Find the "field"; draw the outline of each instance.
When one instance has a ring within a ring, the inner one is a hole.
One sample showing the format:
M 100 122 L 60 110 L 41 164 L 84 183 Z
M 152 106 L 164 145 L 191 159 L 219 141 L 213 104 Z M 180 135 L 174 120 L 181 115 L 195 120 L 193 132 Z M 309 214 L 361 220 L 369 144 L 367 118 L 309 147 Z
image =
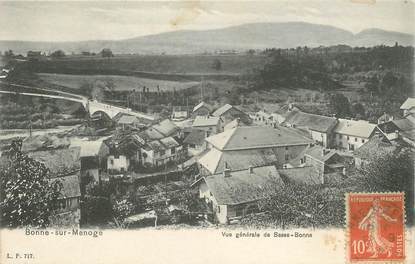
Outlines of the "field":
M 129 75 L 142 72 L 147 73 L 177 74 L 186 75 L 238 75 L 250 71 L 255 68 L 262 68 L 268 57 L 258 55 L 119 55 L 109 58 L 104 58 L 97 56 L 73 57 L 69 56 L 63 59 L 41 61 L 37 62 L 33 62 L 33 69 L 39 72 L 68 73 L 75 73 L 76 71 L 89 72 L 101 72 L 107 75 L 109 71 L 120 72 L 124 72 Z M 213 66 L 215 61 L 220 61 L 221 66 L 218 68 Z
M 200 82 L 184 81 L 183 82 L 177 81 L 172 81 L 141 78 L 133 76 L 105 75 L 83 75 L 61 74 L 38 73 L 39 78 L 46 82 L 56 85 L 68 87 L 74 89 L 79 89 L 83 84 L 88 83 L 97 85 L 101 84 L 104 85 L 109 82 L 113 83 L 116 91 L 123 91 L 136 89 L 137 91 L 141 91 L 144 86 L 153 92 L 157 90 L 157 86 L 159 86 L 161 91 L 171 91 L 175 88 L 177 90 L 187 89 L 191 87 L 198 86 Z

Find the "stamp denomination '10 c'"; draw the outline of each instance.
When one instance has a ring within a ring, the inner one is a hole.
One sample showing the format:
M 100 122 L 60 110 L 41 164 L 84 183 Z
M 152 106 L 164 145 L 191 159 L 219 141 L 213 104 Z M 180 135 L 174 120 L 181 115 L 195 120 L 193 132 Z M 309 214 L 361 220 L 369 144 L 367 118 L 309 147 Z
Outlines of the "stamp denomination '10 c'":
M 347 249 L 348 258 L 350 262 L 376 262 L 383 261 L 388 262 L 395 261 L 399 262 L 405 260 L 405 237 L 404 224 L 405 220 L 404 205 L 404 193 L 353 193 L 347 195 L 347 230 L 348 234 Z

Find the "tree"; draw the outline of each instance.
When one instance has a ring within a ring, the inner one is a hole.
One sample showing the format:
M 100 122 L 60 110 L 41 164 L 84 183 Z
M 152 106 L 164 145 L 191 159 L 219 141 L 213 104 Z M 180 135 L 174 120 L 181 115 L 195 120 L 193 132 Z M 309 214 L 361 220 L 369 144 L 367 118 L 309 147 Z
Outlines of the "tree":
M 259 207 L 260 211 L 268 212 L 268 217 L 267 222 L 280 227 L 285 228 L 289 226 L 306 227 L 316 227 L 341 226 L 344 218 L 344 197 L 340 194 L 332 190 L 318 186 L 311 186 L 287 182 L 283 187 L 276 183 L 271 183 L 269 188 L 264 193 L 265 198 L 259 203 Z
M 112 57 L 114 56 L 112 52 L 109 48 L 105 48 L 100 52 L 102 57 Z
M 58 51 L 55 51 L 49 55 L 53 58 L 62 58 L 66 56 L 64 52 L 65 51 L 60 50 L 56 50 Z
M 13 141 L 10 149 L 7 153 L 9 160 L 0 168 L 1 182 L 2 186 L 1 193 L 1 202 L 0 206 L 2 214 L 2 225 L 10 227 L 22 227 L 26 226 L 41 227 L 47 227 L 49 224 L 49 218 L 58 207 L 58 199 L 62 186 L 61 182 L 57 180 L 52 182 L 48 180 L 49 169 L 43 164 L 34 160 L 21 152 L 21 141 Z
M 12 50 L 8 50 L 4 52 L 4 57 L 9 58 L 13 58 L 14 56 L 14 54 Z
M 350 115 L 350 104 L 348 98 L 342 94 L 335 94 L 330 97 L 329 104 L 330 112 L 334 114 L 338 117 L 340 118 L 349 117 Z
M 397 148 L 395 151 L 380 155 L 375 155 L 369 160 L 369 164 L 367 165 L 350 178 L 349 182 L 356 187 L 355 191 L 362 192 L 405 192 L 405 204 L 407 215 L 407 224 L 412 224 L 414 219 L 414 214 L 413 207 L 414 199 L 413 195 L 414 191 L 414 153 L 405 148 Z
M 352 105 L 352 112 L 355 118 L 362 119 L 364 119 L 365 115 L 365 110 L 364 106 L 360 103 L 356 103 Z
M 217 71 L 221 70 L 222 68 L 222 64 L 220 60 L 219 59 L 215 59 L 212 64 L 212 68 L 216 70 Z

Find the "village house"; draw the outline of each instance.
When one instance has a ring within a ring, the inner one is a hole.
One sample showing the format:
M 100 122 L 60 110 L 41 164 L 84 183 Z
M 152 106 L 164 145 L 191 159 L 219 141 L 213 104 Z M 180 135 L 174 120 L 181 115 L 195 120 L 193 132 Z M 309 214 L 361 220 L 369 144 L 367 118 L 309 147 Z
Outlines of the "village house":
M 78 175 L 68 175 L 60 177 L 51 179 L 48 181 L 52 184 L 57 181 L 58 181 L 62 184 L 62 188 L 59 195 L 58 200 L 58 208 L 50 218 L 51 222 L 51 226 L 64 227 L 80 227 L 80 202 L 81 194 L 80 183 Z
M 128 171 L 130 167 L 130 159 L 125 155 L 121 154 L 115 149 L 111 149 L 110 154 L 107 159 L 107 169 L 110 174 L 113 174 L 124 173 Z
M 227 130 L 235 128 L 241 126 L 247 126 L 251 124 L 247 124 L 243 122 L 243 121 L 238 118 L 235 119 L 224 126 L 224 131 Z
M 48 178 L 50 182 L 58 180 L 62 183 L 61 195 L 58 197 L 59 207 L 53 214 L 51 218 L 52 226 L 79 227 L 80 217 L 81 217 L 80 210 L 80 201 L 81 193 L 80 178 L 81 162 L 80 157 L 81 149 L 78 147 L 72 147 L 68 148 L 62 148 L 28 152 L 28 156 L 39 162 L 44 164 L 49 170 Z
M 319 115 L 306 113 L 299 111 L 294 111 L 292 115 L 287 116 L 285 120 L 282 125 L 302 130 L 306 132 L 310 138 L 317 142 L 326 148 L 332 147 L 331 146 L 333 131 L 336 126 L 338 122 L 336 118 Z
M 291 128 L 281 127 L 274 128 L 259 126 L 240 126 L 206 138 L 209 151 L 198 159 L 200 175 L 206 175 L 220 173 L 226 168 L 234 170 L 241 169 L 245 169 L 250 166 L 255 167 L 273 164 L 282 168 L 284 164 L 289 163 L 293 159 L 297 158 L 313 141 L 301 135 L 295 130 Z
M 192 114 L 192 118 L 196 118 L 198 116 L 209 116 L 213 109 L 214 108 L 210 105 L 202 101 L 203 102 L 201 102 L 193 108 Z
M 234 219 L 238 219 L 247 215 L 259 212 L 258 201 L 264 198 L 264 194 L 265 188 L 273 184 L 280 187 L 284 185 L 275 166 L 264 166 L 260 167 L 250 167 L 246 169 L 240 169 L 232 171 L 228 169 L 222 172 L 204 177 L 195 182 L 192 186 L 197 186 L 199 190 L 199 197 L 204 200 L 214 213 L 216 221 L 221 224 L 227 224 Z
M 172 137 L 167 137 L 158 140 L 154 140 L 146 143 L 141 150 L 142 162 L 143 166 L 159 167 L 167 164 L 167 163 L 179 160 L 183 154 L 183 147 Z
M 205 131 L 207 136 L 213 135 L 222 132 L 221 118 L 220 117 L 210 116 L 212 117 L 206 116 L 196 116 L 196 117 L 193 122 L 192 127 L 194 129 L 202 130 Z
M 377 123 L 378 125 L 381 124 L 389 122 L 393 120 L 394 118 L 393 116 L 385 112 L 383 115 L 378 118 Z
M 288 104 L 284 105 L 275 111 L 271 114 L 275 123 L 276 124 L 280 124 L 284 122 L 287 118 L 294 114 L 298 111 L 300 111 L 297 107 L 290 103 L 291 104 Z
M 369 140 L 378 130 L 376 125 L 363 120 L 357 120 L 359 121 L 344 119 L 338 119 L 338 122 L 334 130 L 333 142 L 333 146 L 341 150 L 353 151 L 357 149 Z
M 359 169 L 363 168 L 369 164 L 371 160 L 377 157 L 393 152 L 396 148 L 397 144 L 394 144 L 383 135 L 382 134 L 378 134 L 374 136 L 353 153 L 355 165 L 355 167 Z
M 171 117 L 172 121 L 182 121 L 188 118 L 188 111 L 186 110 L 178 109 L 174 109 L 172 112 L 172 113 Z
M 325 182 L 325 176 L 332 173 L 341 173 L 341 174 L 345 173 L 344 169 L 345 169 L 343 157 L 338 154 L 336 150 L 331 149 L 327 149 L 321 146 L 317 145 L 313 146 L 306 150 L 304 157 L 306 164 L 314 167 L 317 176 L 319 180 L 318 183 L 323 185 Z
M 277 124 L 276 120 L 274 120 L 274 115 L 265 111 L 266 110 L 261 110 L 252 115 L 250 115 L 251 118 L 256 125 L 261 125 L 275 127 Z
M 126 115 L 122 115 L 120 119 L 117 122 L 118 126 L 120 126 L 123 130 L 132 129 L 130 130 L 139 129 L 145 128 L 145 124 L 142 123 L 136 116 Z
M 207 144 L 205 140 L 207 132 L 203 130 L 195 129 L 193 129 L 189 135 L 185 138 L 183 142 L 187 149 L 190 156 L 194 156 L 199 154 L 205 150 L 206 150 Z
M 136 167 L 142 164 L 142 160 L 141 151 L 142 147 L 147 143 L 144 139 L 140 137 L 138 133 L 135 132 L 124 135 L 120 135 L 112 139 L 115 144 L 116 149 L 115 153 L 126 157 L 124 158 L 129 160 L 128 164 Z M 127 162 L 120 161 L 124 164 Z M 115 166 L 118 167 L 120 166 Z
M 165 137 L 182 137 L 181 130 L 181 129 L 170 120 L 168 119 L 166 119 L 156 124 L 151 127 L 154 131 L 155 130 Z
M 80 147 L 81 151 L 80 153 L 81 167 L 81 178 L 90 177 L 95 183 L 99 183 L 101 179 L 100 178 L 101 172 L 106 170 L 106 160 L 109 153 L 109 148 L 107 144 L 102 140 L 89 141 L 87 140 L 73 140 L 71 143 L 71 147 Z
M 415 148 L 415 113 L 410 113 L 400 119 L 395 120 L 379 125 L 378 126 L 380 130 L 384 133 L 389 140 L 392 140 L 400 138 Z
M 413 98 L 409 97 L 401 106 L 400 109 L 402 110 L 403 114 L 403 116 L 407 116 L 406 115 L 411 113 L 415 113 L 415 98 Z
M 213 112 L 212 115 L 217 117 L 221 117 L 222 121 L 222 126 L 224 126 L 235 119 L 238 118 L 243 122 L 247 124 L 251 124 L 253 122 L 252 121 L 248 114 L 245 113 L 234 106 L 233 106 L 229 104 L 224 105 Z

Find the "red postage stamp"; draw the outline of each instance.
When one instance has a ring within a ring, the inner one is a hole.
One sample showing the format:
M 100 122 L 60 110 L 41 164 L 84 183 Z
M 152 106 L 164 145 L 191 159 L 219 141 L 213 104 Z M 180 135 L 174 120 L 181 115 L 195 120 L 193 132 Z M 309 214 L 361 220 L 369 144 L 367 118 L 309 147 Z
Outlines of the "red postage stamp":
M 390 262 L 400 262 L 405 260 L 405 230 L 404 193 L 352 193 L 347 195 L 347 230 L 348 234 L 347 251 L 349 261 L 354 263 L 363 262 L 377 262 L 381 261 Z

